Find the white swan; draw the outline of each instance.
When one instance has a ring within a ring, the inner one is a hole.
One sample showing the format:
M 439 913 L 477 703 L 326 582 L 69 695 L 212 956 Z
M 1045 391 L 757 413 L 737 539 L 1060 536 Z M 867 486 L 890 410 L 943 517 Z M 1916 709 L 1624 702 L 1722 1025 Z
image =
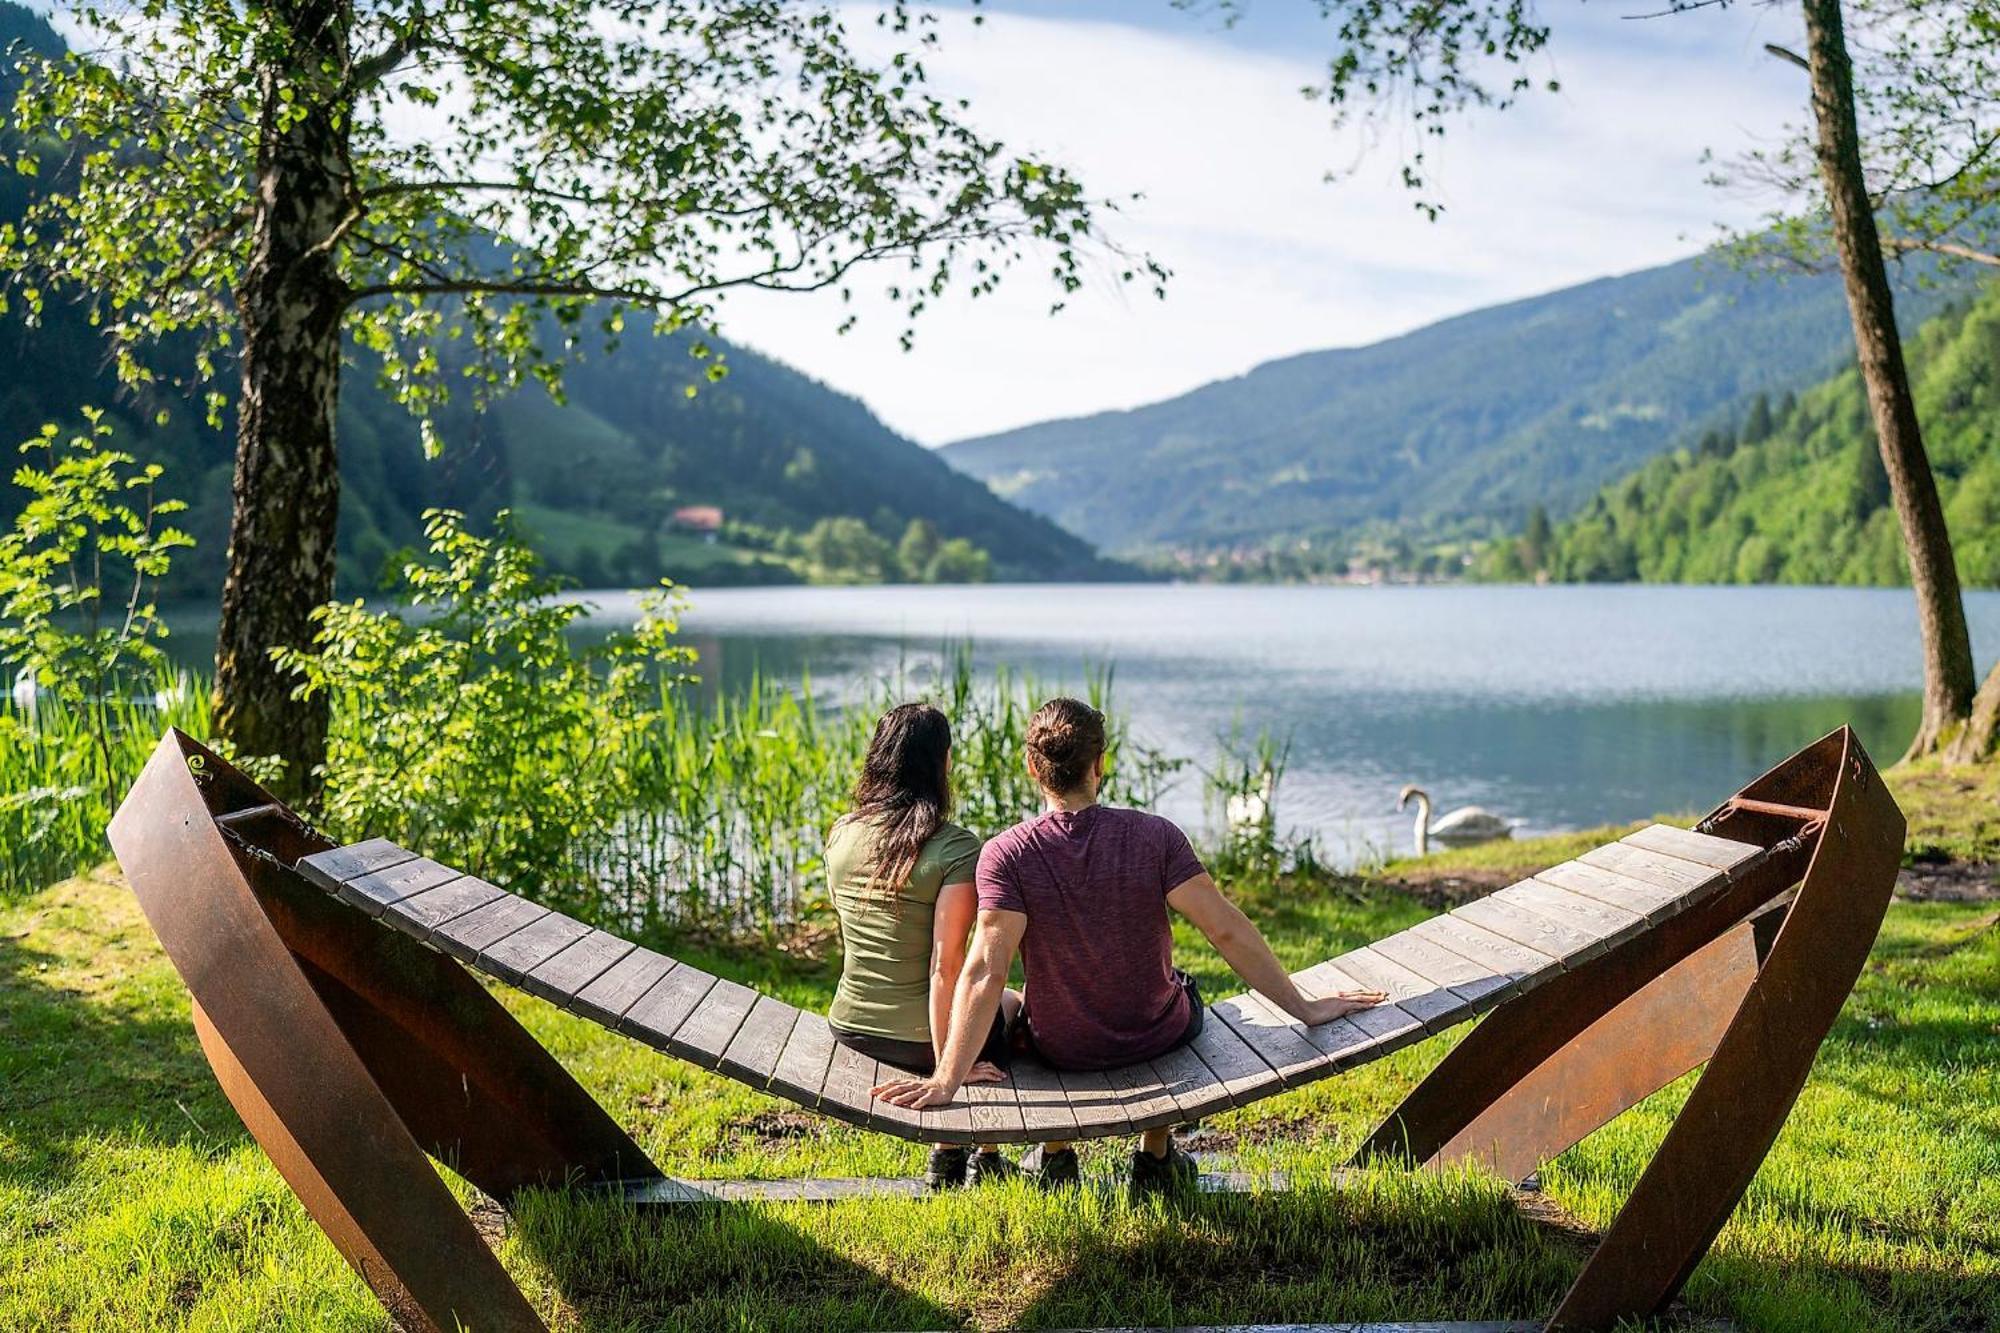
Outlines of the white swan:
M 1268 768 L 1263 770 L 1258 786 L 1250 790 L 1230 794 L 1225 801 L 1225 820 L 1232 833 L 1253 833 L 1267 825 L 1271 818 L 1271 807 L 1275 789 L 1275 774 Z
M 1427 856 L 1431 839 L 1449 845 L 1470 845 L 1511 838 L 1511 827 L 1506 820 L 1480 807 L 1470 806 L 1454 810 L 1433 824 L 1431 820 L 1432 804 L 1430 795 L 1419 787 L 1408 785 L 1399 794 L 1397 809 L 1402 811 L 1413 798 L 1419 806 L 1414 828 L 1415 849 L 1418 856 Z
M 36 671 L 31 667 L 22 669 L 17 676 L 12 687 L 11 697 L 14 707 L 22 713 L 31 715 L 36 711 L 39 694 L 39 689 Z

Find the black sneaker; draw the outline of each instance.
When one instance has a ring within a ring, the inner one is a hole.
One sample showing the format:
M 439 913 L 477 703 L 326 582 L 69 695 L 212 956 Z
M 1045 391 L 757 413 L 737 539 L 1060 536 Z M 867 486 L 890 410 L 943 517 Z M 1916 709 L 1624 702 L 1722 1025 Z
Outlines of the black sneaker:
M 1156 1157 L 1143 1149 L 1135 1149 L 1132 1154 L 1130 1184 L 1135 1195 L 1192 1193 L 1197 1187 L 1200 1173 L 1197 1161 L 1171 1142 L 1165 1157 Z
M 1043 1190 L 1074 1187 L 1080 1183 L 1080 1173 L 1077 1155 L 1074 1149 L 1067 1148 L 1051 1153 L 1038 1145 L 1023 1157 L 1019 1168 Z
M 968 1152 L 964 1147 L 938 1147 L 932 1148 L 925 1178 L 925 1188 L 932 1193 L 959 1188 L 966 1183 L 968 1164 Z
M 1022 1174 L 1021 1168 L 998 1151 L 982 1151 L 971 1154 L 966 1173 L 967 1185 L 974 1186 L 999 1183 L 1018 1177 Z

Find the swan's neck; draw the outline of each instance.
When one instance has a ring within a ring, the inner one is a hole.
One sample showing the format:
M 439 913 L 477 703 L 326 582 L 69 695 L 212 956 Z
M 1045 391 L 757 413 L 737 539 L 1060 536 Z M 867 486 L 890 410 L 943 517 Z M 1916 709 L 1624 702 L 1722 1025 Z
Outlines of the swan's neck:
M 1419 792 L 1412 795 L 1418 809 L 1414 824 L 1414 835 L 1416 854 L 1420 857 L 1427 855 L 1429 830 L 1432 808 L 1430 798 L 1426 793 Z

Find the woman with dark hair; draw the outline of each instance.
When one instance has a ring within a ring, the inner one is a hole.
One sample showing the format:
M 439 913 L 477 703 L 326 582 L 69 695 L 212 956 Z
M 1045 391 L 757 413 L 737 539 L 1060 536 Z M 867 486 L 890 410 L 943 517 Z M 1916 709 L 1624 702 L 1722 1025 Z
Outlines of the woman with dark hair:
M 965 1039 L 1002 1009 L 1001 992 L 1017 951 L 1023 960 L 1026 993 L 1012 1030 L 1017 1045 L 1057 1070 L 1104 1070 L 1153 1059 L 1199 1036 L 1204 1020 L 1203 1002 L 1191 976 L 1174 966 L 1170 911 L 1187 919 L 1206 937 L 1239 978 L 1299 1024 L 1315 1027 L 1384 1001 L 1382 992 L 1305 988 L 1279 963 L 1260 931 L 1219 890 L 1178 826 L 1148 812 L 1099 804 L 1107 742 L 1105 718 L 1079 699 L 1055 698 L 1036 711 L 1026 734 L 1026 763 L 1043 796 L 1044 812 L 995 837 L 980 855 L 976 878 L 978 929 L 949 1023 L 950 1035 L 929 1076 L 887 1080 L 874 1094 L 905 1108 L 939 1106 L 951 1102 L 977 1055 Z M 1196 1177 L 1194 1161 L 1173 1145 L 1169 1127 L 1146 1130 L 1131 1158 L 1131 1181 L 1135 1191 L 1186 1188 Z M 1043 1143 L 1022 1165 L 1044 1187 L 1076 1184 L 1078 1160 L 1067 1142 Z
M 823 858 L 844 944 L 842 972 L 828 1018 L 836 1040 L 890 1066 L 928 1076 L 945 1046 L 952 1004 L 977 909 L 974 879 L 982 843 L 971 833 L 950 821 L 950 725 L 943 713 L 927 704 L 904 704 L 890 710 L 877 723 L 854 795 L 852 810 L 835 824 Z M 971 1155 L 963 1145 L 934 1147 L 926 1178 L 932 1190 L 994 1179 L 1015 1169 L 994 1150 Z M 1018 997 L 996 1009 L 966 1081 L 997 1081 L 1006 1058 L 1006 1024 Z

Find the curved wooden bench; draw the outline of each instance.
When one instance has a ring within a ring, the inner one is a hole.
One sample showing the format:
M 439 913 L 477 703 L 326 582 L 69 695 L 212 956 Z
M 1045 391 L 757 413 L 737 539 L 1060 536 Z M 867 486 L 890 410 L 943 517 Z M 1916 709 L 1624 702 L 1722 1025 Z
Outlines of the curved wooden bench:
M 659 1169 L 466 970 L 518 987 L 607 1028 L 821 1114 L 907 1139 L 1009 1142 L 1106 1136 L 1192 1120 L 1334 1075 L 1493 1011 L 1367 1140 L 1358 1156 L 1437 1164 L 1473 1159 L 1516 1180 L 1704 1060 L 1709 1067 L 1625 1208 L 1550 1324 L 1594 1328 L 1663 1307 L 1705 1253 L 1776 1135 L 1874 939 L 1900 859 L 1903 820 L 1852 734 L 1842 728 L 1763 776 L 1690 830 L 1656 824 L 1488 896 L 1296 974 L 1308 994 L 1369 985 L 1392 1002 L 1326 1025 L 1302 1027 L 1254 992 L 1220 1000 L 1196 1042 L 1145 1064 L 1087 1075 L 1018 1062 L 1006 1083 L 968 1087 L 959 1103 L 918 1113 L 871 1100 L 878 1064 L 835 1042 L 824 1018 L 611 934 L 381 839 L 335 847 L 236 770 L 181 733 L 170 731 L 112 824 L 112 843 L 153 926 L 194 996 L 195 1027 L 232 1103 L 319 1223 L 392 1310 L 416 1326 L 539 1329 L 541 1324 L 424 1160 L 429 1153 L 502 1201 L 524 1186 L 661 1181 Z

